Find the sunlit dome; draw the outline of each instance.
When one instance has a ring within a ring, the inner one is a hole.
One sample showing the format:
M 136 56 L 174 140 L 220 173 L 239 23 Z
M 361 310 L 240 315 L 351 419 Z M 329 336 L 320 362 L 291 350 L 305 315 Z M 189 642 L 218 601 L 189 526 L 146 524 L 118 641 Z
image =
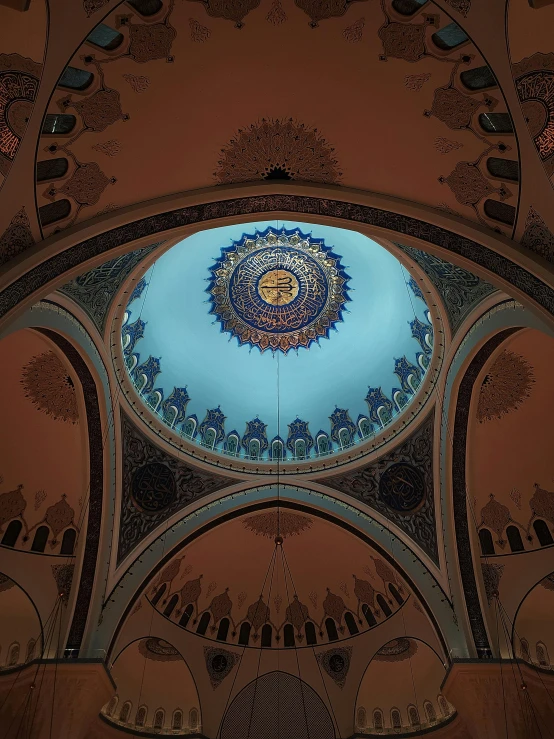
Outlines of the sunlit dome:
M 432 319 L 416 282 L 393 254 L 364 235 L 349 230 L 302 223 L 276 221 L 236 225 L 199 232 L 171 248 L 154 263 L 131 294 L 122 329 L 122 346 L 128 373 L 143 402 L 186 440 L 228 455 L 257 460 L 301 460 L 335 454 L 380 432 L 400 414 L 417 394 L 432 355 Z

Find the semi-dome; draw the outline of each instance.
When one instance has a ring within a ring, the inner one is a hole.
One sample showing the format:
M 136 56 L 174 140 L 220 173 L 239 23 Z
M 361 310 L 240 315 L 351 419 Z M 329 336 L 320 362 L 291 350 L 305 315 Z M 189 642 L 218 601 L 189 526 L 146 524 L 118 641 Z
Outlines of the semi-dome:
M 378 433 L 402 412 L 418 392 L 432 355 L 433 322 L 421 291 L 409 272 L 392 253 L 364 235 L 345 229 L 289 222 L 259 222 L 202 231 L 181 241 L 155 261 L 130 295 L 122 329 L 122 346 L 127 370 L 141 399 L 177 433 L 214 451 L 248 459 L 290 461 L 335 454 Z

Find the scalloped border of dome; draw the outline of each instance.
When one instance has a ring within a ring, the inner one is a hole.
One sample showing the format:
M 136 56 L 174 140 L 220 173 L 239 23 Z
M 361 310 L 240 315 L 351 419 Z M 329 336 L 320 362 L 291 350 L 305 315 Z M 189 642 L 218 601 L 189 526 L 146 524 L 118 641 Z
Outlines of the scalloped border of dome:
M 110 332 L 111 357 L 118 382 L 126 401 L 127 410 L 133 412 L 142 423 L 149 427 L 150 431 L 184 456 L 226 471 L 233 471 L 240 474 L 285 475 L 309 474 L 331 470 L 356 462 L 388 447 L 421 416 L 422 411 L 426 410 L 440 376 L 446 348 L 445 331 L 448 325 L 445 308 L 432 302 L 426 304 L 431 316 L 434 333 L 433 349 L 427 370 L 416 393 L 392 422 L 366 439 L 344 449 L 325 456 L 292 461 L 250 460 L 211 450 L 187 439 L 169 427 L 138 395 L 128 372 L 120 339 L 127 306 L 128 298 L 142 277 L 157 260 L 176 243 L 172 239 L 149 254 L 127 277 L 112 302 L 119 307 L 120 313 L 112 318 Z M 393 243 L 381 238 L 376 242 L 392 254 L 419 283 L 423 283 L 427 293 L 435 294 L 433 287 L 424 271 L 400 248 Z M 310 222 L 316 225 L 317 218 Z

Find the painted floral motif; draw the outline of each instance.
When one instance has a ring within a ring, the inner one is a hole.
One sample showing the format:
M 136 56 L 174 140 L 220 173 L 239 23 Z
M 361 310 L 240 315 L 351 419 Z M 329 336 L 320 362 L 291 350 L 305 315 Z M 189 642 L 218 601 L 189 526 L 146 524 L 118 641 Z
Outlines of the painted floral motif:
M 15 215 L 12 219 L 9 225 L 0 238 L 0 266 L 6 263 L 16 256 L 30 247 L 35 243 L 31 231 L 29 219 L 24 206 Z
M 530 207 L 525 224 L 525 229 L 521 239 L 521 244 L 550 262 L 554 263 L 554 235 L 537 211 L 532 207 Z
M 257 514 L 246 518 L 242 521 L 245 528 L 260 536 L 273 539 L 279 534 L 283 539 L 300 534 L 312 526 L 313 520 L 303 515 L 284 510 L 272 511 Z
M 74 564 L 63 564 L 61 565 L 52 565 L 52 571 L 58 590 L 58 594 L 61 598 L 64 605 L 68 605 L 74 571 Z
M 140 94 L 145 92 L 148 88 L 150 84 L 150 78 L 146 76 L 142 75 L 136 75 L 128 73 L 123 74 L 123 78 L 129 83 L 134 92 Z
M 138 647 L 139 652 L 147 659 L 160 662 L 177 661 L 183 659 L 177 649 L 167 642 L 159 638 L 150 637 L 150 638 L 140 640 Z
M 354 2 L 365 2 L 368 0 L 326 0 L 326 2 L 321 2 L 321 0 L 295 0 L 295 4 L 305 12 L 311 19 L 309 24 L 313 29 L 318 26 L 320 21 L 343 16 Z
M 378 650 L 374 656 L 377 661 L 398 662 L 411 658 L 417 652 L 418 646 L 416 641 L 404 637 L 403 637 L 392 640 Z
M 431 73 L 422 73 L 418 74 L 406 75 L 404 83 L 407 88 L 415 91 L 419 91 L 427 81 L 429 81 L 431 77 Z
M 497 598 L 498 590 L 504 567 L 503 565 L 483 563 L 481 565 L 485 592 L 489 605 L 496 596 Z
M 279 25 L 287 20 L 287 16 L 283 8 L 281 0 L 273 0 L 271 7 L 266 17 L 267 21 L 275 25 Z
M 209 28 L 201 24 L 193 18 L 189 18 L 190 36 L 192 41 L 196 43 L 203 43 L 209 39 L 211 32 Z
M 122 146 L 121 142 L 116 139 L 112 139 L 105 142 L 96 144 L 91 148 L 110 157 L 114 157 L 122 150 Z
M 75 424 L 78 420 L 78 410 L 76 394 L 73 382 L 62 362 L 53 351 L 47 351 L 32 358 L 23 368 L 21 384 L 24 388 L 26 397 L 30 399 L 37 409 L 45 413 L 54 419 Z
M 259 123 L 255 123 L 239 131 L 222 150 L 214 176 L 221 185 L 267 179 L 299 180 L 332 184 L 338 184 L 342 175 L 333 149 L 318 131 L 292 119 L 262 119 Z
M 452 151 L 462 148 L 463 144 L 459 142 L 448 139 L 444 137 L 437 137 L 434 141 L 434 145 L 438 152 L 442 154 L 447 154 Z
M 533 369 L 523 357 L 507 350 L 503 350 L 494 361 L 490 367 L 483 381 L 480 391 L 477 410 L 477 419 L 481 423 L 502 419 L 504 415 L 517 410 L 526 399 L 530 396 L 534 379 Z
M 261 0 L 189 0 L 189 2 L 201 2 L 209 16 L 213 17 L 220 18 L 234 22 L 235 28 L 240 29 L 244 26 L 243 20 L 251 11 L 259 6 Z
M 365 24 L 365 18 L 363 17 L 357 21 L 344 29 L 343 34 L 345 40 L 351 43 L 356 43 L 362 40 L 363 35 L 363 31 Z

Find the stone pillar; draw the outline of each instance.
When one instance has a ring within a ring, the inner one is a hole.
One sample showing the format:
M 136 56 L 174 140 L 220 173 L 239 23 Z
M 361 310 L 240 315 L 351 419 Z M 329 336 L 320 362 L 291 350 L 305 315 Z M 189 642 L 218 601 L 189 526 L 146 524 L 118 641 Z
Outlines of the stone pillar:
M 443 693 L 456 709 L 474 739 L 540 739 L 550 735 L 554 720 L 554 672 L 537 669 L 519 660 L 455 660 L 448 673 L 443 686 Z
M 115 686 L 103 662 L 98 660 L 58 660 L 37 660 L 21 667 L 0 673 L 0 725 L 3 739 L 14 739 L 18 736 L 40 739 L 84 739 L 102 707 L 115 693 Z

